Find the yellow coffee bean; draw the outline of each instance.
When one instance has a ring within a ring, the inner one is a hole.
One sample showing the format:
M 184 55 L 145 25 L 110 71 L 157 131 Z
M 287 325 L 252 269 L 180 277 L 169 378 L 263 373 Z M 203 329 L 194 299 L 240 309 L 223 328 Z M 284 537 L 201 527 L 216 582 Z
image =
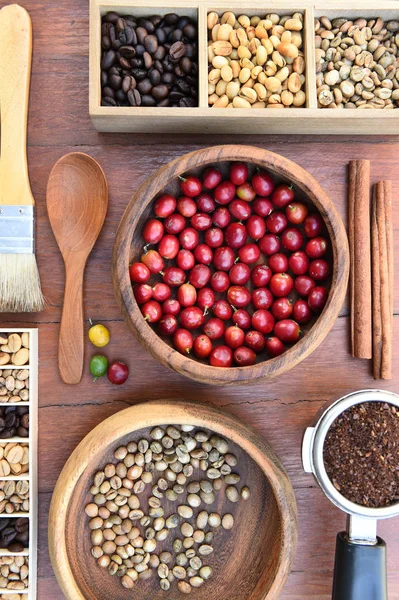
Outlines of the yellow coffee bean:
M 299 107 L 304 105 L 306 101 L 306 95 L 304 91 L 303 90 L 299 90 L 294 96 L 293 103 L 294 106 Z
M 302 30 L 303 26 L 303 24 L 299 19 L 291 18 L 293 19 L 288 19 L 284 24 L 284 26 L 287 30 L 298 31 Z
M 252 55 L 248 47 L 244 46 L 239 46 L 237 50 L 237 51 L 239 58 L 246 58 L 250 59 Z
M 249 80 L 251 76 L 251 72 L 249 68 L 243 68 L 240 73 L 239 76 L 239 81 L 242 83 L 244 83 Z
M 251 104 L 246 100 L 245 99 L 238 96 L 233 99 L 233 104 L 234 108 L 251 108 Z
M 265 83 L 265 86 L 267 90 L 273 93 L 277 92 L 281 87 L 281 82 L 275 77 L 268 77 L 268 78 Z
M 233 48 L 238 48 L 240 44 L 240 41 L 238 37 L 238 32 L 235 30 L 233 30 L 230 35 L 229 40 Z
M 242 87 L 240 91 L 239 96 L 247 100 L 252 104 L 252 103 L 256 102 L 257 98 L 257 94 L 255 90 L 251 88 L 247 87 Z
M 208 94 L 209 96 L 214 93 L 216 88 L 215 84 L 212 84 L 208 82 Z
M 273 36 L 273 35 L 269 38 L 271 42 L 272 43 L 274 48 L 277 49 L 281 42 L 280 43 L 280 38 L 277 36 Z
M 298 49 L 294 44 L 290 43 L 289 44 L 279 43 L 277 47 L 278 52 L 283 56 L 295 59 L 298 55 Z
M 217 39 L 220 40 L 229 41 L 230 35 L 231 34 L 233 30 L 232 26 L 226 23 L 221 25 L 220 26 L 217 35 Z
M 262 39 L 261 42 L 262 46 L 265 47 L 266 50 L 268 55 L 270 55 L 273 53 L 274 49 L 274 47 L 270 39 Z
M 285 30 L 283 26 L 281 25 L 274 25 L 272 29 L 272 35 L 276 36 L 280 38 Z
M 255 83 L 254 85 L 254 89 L 257 95 L 258 99 L 262 101 L 266 98 L 267 94 L 267 90 L 266 90 L 265 86 L 259 83 Z
M 301 89 L 302 85 L 300 77 L 297 73 L 293 72 L 290 76 L 288 80 L 288 88 L 290 92 L 295 93 L 296 93 Z
M 209 105 L 213 105 L 219 98 L 219 97 L 215 92 L 208 97 L 208 101 Z
M 232 82 L 227 83 L 226 89 L 226 93 L 229 99 L 233 101 L 234 97 L 238 96 L 240 90 L 240 86 L 239 82 L 234 81 L 230 81 Z
M 303 41 L 302 36 L 299 32 L 292 32 L 292 34 L 291 43 L 295 45 L 297 48 L 301 48 L 302 46 Z
M 252 27 L 256 27 L 259 23 L 261 19 L 259 16 L 252 16 L 250 19 L 250 24 Z
M 221 76 L 224 81 L 227 82 L 231 81 L 233 78 L 233 73 L 232 68 L 228 65 L 224 65 L 221 70 Z
M 236 18 L 233 12 L 228 11 L 224 13 L 221 18 L 221 25 L 225 24 L 229 24 L 233 28 L 236 22 Z
M 212 61 L 212 66 L 216 69 L 220 69 L 224 66 L 229 64 L 229 62 L 227 58 L 223 56 L 215 56 Z
M 252 104 L 251 108 L 264 108 L 266 107 L 266 103 L 262 101 L 255 102 L 257 103 Z
M 281 101 L 285 106 L 289 106 L 293 103 L 294 97 L 294 95 L 288 90 L 284 90 L 281 94 Z
M 257 79 L 260 74 L 261 72 L 262 74 L 263 70 L 262 66 L 255 66 L 251 71 L 251 78 L 255 80 Z
M 244 15 L 240 15 L 237 20 L 240 25 L 246 29 L 250 26 L 250 19 L 248 16 Z
M 263 65 L 266 63 L 267 59 L 267 52 L 265 47 L 264 46 L 260 46 L 257 48 L 256 55 L 256 60 L 258 65 Z
M 281 102 L 281 98 L 280 94 L 273 94 L 268 98 L 268 102 L 271 104 L 280 104 Z
M 219 69 L 213 69 L 209 72 L 208 77 L 208 81 L 216 85 L 219 80 L 221 77 L 221 70 Z
M 270 36 L 269 35 L 265 28 L 259 23 L 256 27 L 255 30 L 255 34 L 258 39 L 266 39 Z
M 273 28 L 273 22 L 269 19 L 262 19 L 259 24 L 267 31 Z
M 207 26 L 209 30 L 212 30 L 214 26 L 218 23 L 219 17 L 217 13 L 215 12 L 209 12 L 207 16 Z
M 293 70 L 299 74 L 303 74 L 305 70 L 305 61 L 303 56 L 298 56 L 298 57 L 294 59 L 293 66 Z
M 219 41 L 215 41 L 212 45 L 213 52 L 218 56 L 228 56 L 231 54 L 232 50 L 233 49 L 231 43 L 227 41 L 217 40 Z
M 241 69 L 238 61 L 232 60 L 230 63 L 230 67 L 232 68 L 233 74 L 233 78 L 237 78 L 239 75 Z
M 276 109 L 285 108 L 285 106 L 281 103 L 277 103 L 277 102 L 275 103 L 269 103 L 266 108 L 272 108 Z
M 237 31 L 237 35 L 240 42 L 240 45 L 247 46 L 248 46 L 249 43 L 248 38 L 246 32 L 242 29 L 238 29 Z
M 215 56 L 215 53 L 214 53 L 211 45 L 209 45 L 208 48 L 208 63 L 211 64 Z
M 256 54 L 257 49 L 261 44 L 260 40 L 256 38 L 253 38 L 249 43 L 248 48 L 251 53 L 252 54 Z
M 247 68 L 251 70 L 255 67 L 255 66 L 254 62 L 253 62 L 247 58 L 244 58 L 240 60 L 240 64 L 241 68 Z
M 218 22 L 212 29 L 211 35 L 212 41 L 216 42 L 218 39 L 218 33 L 220 26 L 220 25 Z
M 267 76 L 265 72 L 261 72 L 258 76 L 258 82 L 264 85 L 267 79 Z
M 251 40 L 255 38 L 256 36 L 256 32 L 254 27 L 250 26 L 251 27 L 248 27 L 246 31 L 248 39 L 249 40 Z
M 292 36 L 290 31 L 284 30 L 281 36 L 281 42 L 284 43 L 291 43 L 292 39 Z
M 288 67 L 286 66 L 285 66 L 278 71 L 275 76 L 280 82 L 284 82 L 289 76 L 290 75 L 290 71 Z
M 216 86 L 216 93 L 219 97 L 223 96 L 226 92 L 227 82 L 222 79 L 220 80 L 219 80 Z
M 265 74 L 269 77 L 271 77 L 275 75 L 277 71 L 277 66 L 274 62 L 269 60 L 270 61 L 267 61 L 265 69 Z
M 246 87 L 253 88 L 254 84 L 254 80 L 251 78 L 243 84 L 242 83 L 242 87 Z
M 228 99 L 227 95 L 223 95 L 222 97 L 218 98 L 218 99 L 213 105 L 214 108 L 226 108 L 229 103 L 229 99 Z

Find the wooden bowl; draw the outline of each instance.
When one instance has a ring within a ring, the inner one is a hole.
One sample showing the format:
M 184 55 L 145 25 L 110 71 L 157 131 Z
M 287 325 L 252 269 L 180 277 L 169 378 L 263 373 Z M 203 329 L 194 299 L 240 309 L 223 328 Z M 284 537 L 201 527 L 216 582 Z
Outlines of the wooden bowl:
M 215 536 L 213 544 L 215 550 L 205 563 L 211 565 L 214 572 L 212 578 L 190 596 L 198 600 L 271 600 L 277 598 L 289 573 L 297 542 L 297 515 L 295 497 L 289 478 L 280 462 L 265 441 L 258 436 L 255 431 L 234 417 L 211 406 L 192 402 L 167 400 L 142 403 L 122 411 L 107 419 L 88 434 L 71 455 L 60 476 L 52 498 L 49 519 L 49 545 L 52 564 L 63 593 L 68 600 L 127 600 L 133 597 L 137 600 L 165 600 L 169 597 L 180 600 L 184 597 L 173 583 L 169 594 L 161 590 L 156 573 L 149 581 L 139 581 L 132 592 L 123 588 L 118 578 L 110 576 L 107 570 L 98 567 L 90 552 L 91 544 L 84 507 L 90 500 L 89 491 L 94 473 L 113 459 L 113 450 L 129 441 L 140 439 L 140 431 L 153 426 L 169 424 L 190 425 L 210 429 L 228 439 L 231 450 L 238 458 L 237 472 L 242 475 L 242 483 L 250 487 L 251 495 L 248 501 L 241 500 L 234 505 L 225 498 L 223 490 L 219 493 L 217 510 L 219 514 L 234 513 L 235 525 L 231 531 L 220 530 Z M 165 509 L 166 515 L 175 512 L 175 502 Z M 199 477 L 194 471 L 192 481 Z
M 114 288 L 116 297 L 128 326 L 149 352 L 163 364 L 180 373 L 203 383 L 226 385 L 253 382 L 259 379 L 275 377 L 289 370 L 313 352 L 326 336 L 337 318 L 345 297 L 349 272 L 349 252 L 346 232 L 342 221 L 333 203 L 315 179 L 297 164 L 277 154 L 256 147 L 236 145 L 226 145 L 203 149 L 182 156 L 156 171 L 139 189 L 126 209 L 118 230 L 114 246 L 112 264 Z M 128 271 L 129 264 L 140 257 L 144 243 L 141 236 L 142 229 L 152 210 L 153 201 L 161 192 L 178 193 L 178 176 L 186 173 L 199 174 L 206 166 L 216 165 L 226 173 L 229 161 L 244 161 L 269 170 L 278 180 L 293 183 L 298 197 L 303 197 L 315 205 L 325 222 L 331 241 L 333 266 L 330 293 L 322 314 L 313 322 L 301 340 L 280 356 L 246 367 L 218 368 L 181 354 L 164 341 L 144 319 L 134 297 Z

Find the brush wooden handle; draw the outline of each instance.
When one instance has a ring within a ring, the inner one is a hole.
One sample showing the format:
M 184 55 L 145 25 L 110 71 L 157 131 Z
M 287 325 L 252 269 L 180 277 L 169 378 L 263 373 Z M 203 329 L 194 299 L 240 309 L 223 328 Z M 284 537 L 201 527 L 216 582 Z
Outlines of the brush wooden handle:
M 28 107 L 32 52 L 32 29 L 30 17 L 26 10 L 17 5 L 8 5 L 0 10 L 0 79 L 1 135 L 0 186 L 0 205 L 33 205 L 34 201 L 30 187 L 27 164 L 26 147 Z
M 66 272 L 66 280 L 64 296 L 64 301 L 60 328 L 58 362 L 60 374 L 63 381 L 68 384 L 77 384 L 81 381 L 83 369 L 84 357 L 84 333 L 83 310 L 83 288 L 84 264 L 82 269 L 79 259 L 71 254 L 71 259 L 65 262 Z

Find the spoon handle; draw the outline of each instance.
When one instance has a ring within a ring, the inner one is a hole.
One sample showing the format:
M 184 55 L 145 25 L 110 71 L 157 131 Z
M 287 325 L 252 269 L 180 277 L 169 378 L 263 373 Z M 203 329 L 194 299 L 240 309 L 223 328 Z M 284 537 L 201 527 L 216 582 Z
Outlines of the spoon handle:
M 66 280 L 59 341 L 59 348 L 58 361 L 60 374 L 63 381 L 68 384 L 77 384 L 81 381 L 83 369 L 84 355 L 84 333 L 83 310 L 83 288 L 84 268 L 79 261 L 73 262 L 72 260 L 65 263 L 66 273 Z

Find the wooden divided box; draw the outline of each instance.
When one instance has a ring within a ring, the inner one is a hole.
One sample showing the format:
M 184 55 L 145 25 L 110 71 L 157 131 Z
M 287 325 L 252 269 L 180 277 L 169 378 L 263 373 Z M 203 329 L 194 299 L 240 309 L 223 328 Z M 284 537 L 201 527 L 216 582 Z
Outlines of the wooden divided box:
M 90 31 L 90 115 L 97 130 L 107 132 L 174 133 L 283 134 L 372 134 L 376 135 L 399 134 L 399 107 L 388 110 L 371 109 L 319 108 L 316 87 L 315 19 L 326 15 L 329 19 L 346 18 L 352 20 L 363 18 L 369 21 L 379 17 L 386 21 L 399 21 L 399 2 L 395 0 L 370 4 L 368 0 L 361 2 L 330 1 L 326 4 L 302 1 L 272 0 L 266 3 L 256 0 L 246 4 L 236 2 L 180 1 L 152 0 L 142 3 L 137 0 L 91 0 Z M 284 16 L 298 12 L 303 15 L 303 52 L 306 64 L 305 77 L 306 104 L 299 108 L 279 108 L 272 110 L 265 108 L 216 108 L 208 105 L 208 39 L 207 14 L 213 10 L 220 15 L 231 10 L 235 15 L 260 16 L 263 20 L 268 12 Z M 101 19 L 109 10 L 136 17 L 148 17 L 155 14 L 164 15 L 171 12 L 191 17 L 198 22 L 199 70 L 198 108 L 160 107 L 101 106 Z

